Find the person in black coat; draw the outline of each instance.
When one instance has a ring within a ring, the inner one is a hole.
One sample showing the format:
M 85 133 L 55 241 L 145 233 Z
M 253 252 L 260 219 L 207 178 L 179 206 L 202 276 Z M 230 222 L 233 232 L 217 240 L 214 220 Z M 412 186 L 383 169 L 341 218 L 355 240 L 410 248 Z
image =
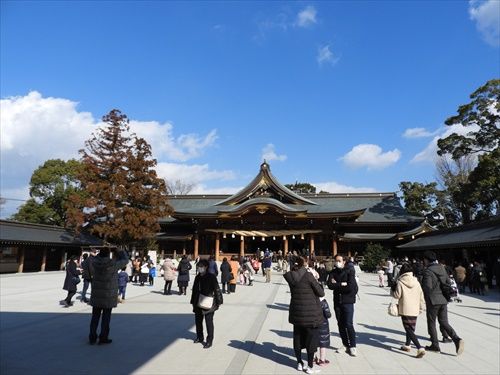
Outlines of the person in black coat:
M 179 295 L 183 295 L 182 294 L 186 295 L 186 291 L 189 283 L 190 277 L 189 272 L 192 268 L 192 267 L 186 255 L 183 255 L 181 261 L 179 262 L 178 269 L 178 278 L 177 278 L 179 290 Z
M 83 254 L 83 260 L 81 264 L 82 272 L 83 286 L 81 294 L 81 302 L 85 302 L 85 303 L 89 301 L 86 297 L 86 295 L 88 288 L 91 283 L 92 275 L 92 261 L 94 257 L 95 253 L 94 252 L 89 255 L 88 253 Z
M 324 320 L 319 329 L 319 356 L 316 360 L 316 363 L 321 366 L 322 365 L 326 365 L 330 363 L 326 358 L 326 350 L 330 345 L 330 332 L 329 323 L 328 319 L 331 318 L 331 312 L 328 303 L 326 299 L 321 299 L 321 304 L 323 315 Z
M 222 293 L 226 294 L 224 293 L 230 294 L 229 287 L 228 285 L 232 278 L 234 278 L 234 277 L 231 272 L 231 267 L 225 256 L 222 263 L 220 267 L 221 275 Z
M 285 279 L 289 285 L 291 293 L 291 299 L 289 309 L 289 321 L 293 326 L 293 335 L 294 349 L 297 360 L 297 368 L 299 371 L 313 369 L 314 355 L 319 344 L 319 328 L 323 322 L 323 313 L 319 297 L 324 297 L 324 290 L 315 278 L 312 273 L 307 271 L 305 267 L 305 259 L 301 257 L 297 257 L 291 271 L 284 274 Z M 301 353 L 302 348 L 306 348 L 308 359 L 308 363 L 304 366 Z
M 340 255 L 335 256 L 335 267 L 329 274 L 327 283 L 328 287 L 334 291 L 334 309 L 336 318 L 338 323 L 339 333 L 347 353 L 353 356 L 357 356 L 356 343 L 356 335 L 353 324 L 354 306 L 358 289 L 357 283 L 355 279 L 355 272 L 353 267 L 345 267 L 345 259 Z
M 66 264 L 66 274 L 64 282 L 63 289 L 68 292 L 67 297 L 63 300 L 61 302 L 65 307 L 69 307 L 73 305 L 73 302 L 71 302 L 72 297 L 76 294 L 77 290 L 77 285 L 80 281 L 79 277 L 80 273 L 77 269 L 76 261 L 79 257 L 75 255 L 72 255 Z
M 203 343 L 203 348 L 207 349 L 212 346 L 214 335 L 214 329 L 213 318 L 215 312 L 223 302 L 223 298 L 216 276 L 213 274 L 208 272 L 209 262 L 203 258 L 197 265 L 197 275 L 194 280 L 191 298 L 190 302 L 193 306 L 193 311 L 195 314 L 195 318 L 197 338 L 194 341 L 194 343 Z M 198 306 L 200 294 L 209 297 L 213 297 L 213 303 L 211 309 L 204 309 Z M 205 317 L 207 332 L 206 342 L 204 341 L 203 324 L 203 317 Z

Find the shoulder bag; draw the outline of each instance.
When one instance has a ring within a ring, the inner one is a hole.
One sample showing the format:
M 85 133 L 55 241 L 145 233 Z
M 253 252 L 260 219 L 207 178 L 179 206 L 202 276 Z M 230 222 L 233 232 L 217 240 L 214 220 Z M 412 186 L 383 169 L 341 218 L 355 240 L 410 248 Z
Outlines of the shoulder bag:
M 393 299 L 388 306 L 388 314 L 391 316 L 398 317 L 399 315 L 398 304 L 398 300 L 394 299 Z
M 200 281 L 198 285 L 199 289 L 199 293 L 198 302 L 197 306 L 202 309 L 205 310 L 209 310 L 213 307 L 214 301 L 214 297 L 207 296 L 201 293 L 201 290 Z

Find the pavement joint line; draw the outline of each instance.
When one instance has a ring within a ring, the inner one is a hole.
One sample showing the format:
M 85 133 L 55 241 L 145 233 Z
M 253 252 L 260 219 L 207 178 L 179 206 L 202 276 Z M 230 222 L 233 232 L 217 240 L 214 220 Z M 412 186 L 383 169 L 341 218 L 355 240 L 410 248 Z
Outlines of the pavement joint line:
M 451 311 L 448 308 L 448 313 L 456 315 L 466 319 L 494 328 L 500 330 L 500 327 L 487 323 L 484 322 L 467 316 Z
M 238 351 L 226 369 L 225 373 L 226 375 L 243 373 L 245 366 L 252 351 L 255 346 L 257 337 L 260 333 L 268 315 L 271 309 L 266 306 L 273 303 L 280 288 L 283 284 L 275 284 L 274 289 L 269 298 L 265 301 L 264 306 L 258 316 L 255 320 L 248 333 L 245 337 L 243 346 L 252 341 L 252 343 L 248 350 L 238 350 Z

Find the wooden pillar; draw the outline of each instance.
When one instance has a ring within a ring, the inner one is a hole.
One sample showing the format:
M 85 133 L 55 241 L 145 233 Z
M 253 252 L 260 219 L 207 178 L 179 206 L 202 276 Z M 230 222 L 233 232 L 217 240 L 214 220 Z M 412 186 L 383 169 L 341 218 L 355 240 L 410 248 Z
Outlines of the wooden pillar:
M 194 258 L 196 259 L 198 257 L 199 249 L 199 241 L 198 234 L 195 234 L 194 237 Z
M 161 258 L 162 260 L 165 259 L 165 251 L 163 248 L 161 251 Z
M 244 256 L 245 254 L 245 247 L 244 249 L 245 244 L 244 240 L 245 238 L 244 236 L 240 236 L 240 258 Z
M 286 256 L 288 252 L 288 237 L 285 236 L 283 242 L 285 243 L 283 244 L 284 250 L 284 256 Z
M 219 261 L 220 245 L 220 234 L 218 233 L 216 233 L 215 238 L 215 261 Z
M 24 266 L 25 252 L 24 247 L 19 247 L 19 258 L 18 273 L 22 273 L 23 271 Z
M 311 257 L 315 255 L 315 249 L 314 234 L 311 233 L 310 236 L 310 255 Z
M 42 258 L 42 262 L 40 270 L 42 272 L 44 272 L 46 268 L 47 254 L 47 247 L 44 247 L 43 252 Z
M 335 235 L 333 238 L 332 245 L 332 252 L 334 258 L 337 255 L 338 251 L 337 239 Z
M 183 241 L 183 247 L 182 254 L 185 255 L 186 255 L 186 243 L 187 242 Z

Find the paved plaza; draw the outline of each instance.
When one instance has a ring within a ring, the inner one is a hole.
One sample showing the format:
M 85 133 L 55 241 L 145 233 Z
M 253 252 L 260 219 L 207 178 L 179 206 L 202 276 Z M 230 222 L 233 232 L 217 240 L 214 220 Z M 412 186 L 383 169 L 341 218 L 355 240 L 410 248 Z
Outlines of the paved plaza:
M 215 315 L 215 332 L 214 347 L 205 351 L 201 345 L 191 343 L 194 338 L 194 318 L 189 301 L 190 296 L 163 295 L 163 278 L 157 278 L 153 287 L 128 284 L 126 302 L 113 310 L 110 336 L 113 340 L 112 345 L 90 346 L 87 341 L 91 307 L 77 300 L 72 308 L 62 308 L 58 302 L 66 296 L 62 286 L 64 278 L 63 271 L 31 274 L 0 275 L 1 297 L 0 373 L 5 374 L 287 374 L 297 374 L 292 345 L 292 327 L 288 322 L 288 305 L 290 297 L 288 286 L 280 274 L 274 272 L 271 284 L 265 284 L 263 276 L 257 276 L 253 287 L 237 285 L 237 294 L 224 295 L 224 304 Z M 398 350 L 404 339 L 401 320 L 387 315 L 388 288 L 378 288 L 375 274 L 361 274 L 359 298 L 356 304 L 355 316 L 359 354 L 356 358 L 334 351 L 340 344 L 335 318 L 330 319 L 332 345 L 327 355 L 332 364 L 322 368 L 321 374 L 498 374 L 500 370 L 499 358 L 500 346 L 500 311 L 499 294 L 495 292 L 485 297 L 463 296 L 463 304 L 449 304 L 451 324 L 465 341 L 465 353 L 459 357 L 455 356 L 454 344 L 441 344 L 442 354 L 429 353 L 422 359 L 414 358 L 415 350 L 408 354 Z M 417 324 L 417 334 L 423 345 L 428 344 L 425 315 L 421 315 Z M 327 290 L 327 300 L 332 306 L 332 292 Z

